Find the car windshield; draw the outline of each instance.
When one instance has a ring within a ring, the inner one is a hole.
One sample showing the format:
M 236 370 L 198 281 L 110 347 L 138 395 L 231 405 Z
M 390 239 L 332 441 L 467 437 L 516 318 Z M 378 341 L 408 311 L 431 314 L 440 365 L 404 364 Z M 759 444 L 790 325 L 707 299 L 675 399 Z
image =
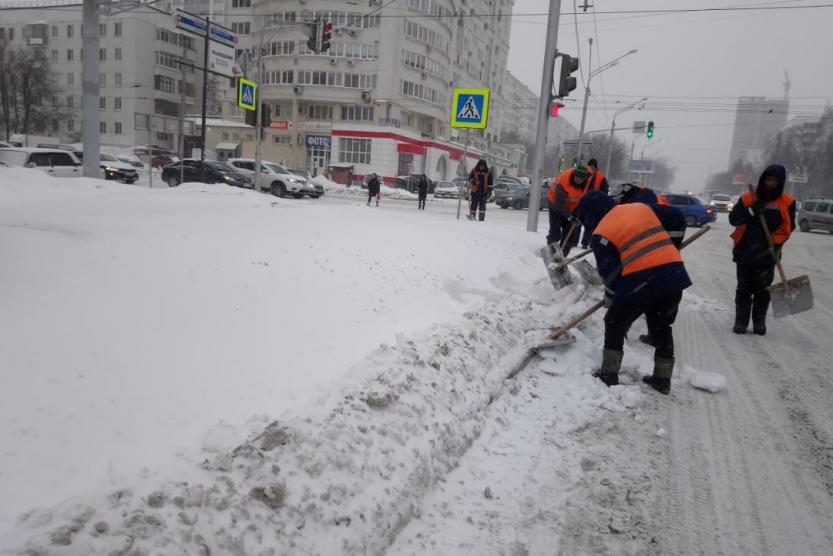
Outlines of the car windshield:
M 224 162 L 213 161 L 211 162 L 207 162 L 206 164 L 214 169 L 219 171 L 230 172 L 236 172 L 236 169 Z
M 112 162 L 113 161 L 117 161 L 117 159 L 112 156 L 103 153 L 99 155 L 100 160 L 103 161 L 108 161 Z
M 302 170 L 291 170 L 292 169 L 288 170 L 288 174 L 289 173 L 306 178 L 308 177 L 308 175 L 306 171 Z
M 0 161 L 5 163 L 10 166 L 23 166 L 25 162 L 26 158 L 26 152 L 15 151 L 7 150 L 9 151 L 0 150 Z
M 712 196 L 712 199 L 718 201 L 731 201 L 731 197 L 728 195 L 721 195 L 717 194 Z
M 265 163 L 264 165 L 269 169 L 274 172 L 278 174 L 284 174 L 291 173 L 287 171 L 287 170 L 280 166 L 276 164 L 270 163 Z
M 436 187 L 447 188 L 456 188 L 456 185 L 452 182 L 439 182 Z

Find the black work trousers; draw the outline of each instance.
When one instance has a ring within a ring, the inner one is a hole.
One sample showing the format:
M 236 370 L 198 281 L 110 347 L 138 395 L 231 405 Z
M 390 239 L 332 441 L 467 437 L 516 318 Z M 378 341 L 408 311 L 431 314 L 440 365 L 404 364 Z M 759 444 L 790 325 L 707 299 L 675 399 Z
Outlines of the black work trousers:
M 470 211 L 470 218 L 474 219 L 478 210 L 479 210 L 479 221 L 485 221 L 485 216 L 487 201 L 487 196 L 485 192 L 478 191 L 476 192 L 471 192 Z
M 753 322 L 764 323 L 771 298 L 768 288 L 774 280 L 774 264 L 754 265 L 737 264 L 736 315 L 735 323 L 744 327 L 748 326 L 751 314 Z
M 425 208 L 427 196 L 427 192 L 419 192 L 418 195 L 418 210 L 424 210 Z
M 674 359 L 674 346 L 672 326 L 675 321 L 682 296 L 682 291 L 676 291 L 648 302 L 639 304 L 615 303 L 608 309 L 604 319 L 605 325 L 605 335 L 604 348 L 619 351 L 623 350 L 625 338 L 632 324 L 643 314 L 645 314 L 649 333 L 654 342 L 656 358 Z
M 550 225 L 549 232 L 547 236 L 547 244 L 560 243 L 569 231 L 572 225 L 557 209 L 550 205 L 549 210 L 549 217 Z M 563 248 L 563 252 L 565 256 L 569 254 L 570 250 L 578 244 L 579 237 L 581 229 L 578 225 L 571 235 L 567 244 Z

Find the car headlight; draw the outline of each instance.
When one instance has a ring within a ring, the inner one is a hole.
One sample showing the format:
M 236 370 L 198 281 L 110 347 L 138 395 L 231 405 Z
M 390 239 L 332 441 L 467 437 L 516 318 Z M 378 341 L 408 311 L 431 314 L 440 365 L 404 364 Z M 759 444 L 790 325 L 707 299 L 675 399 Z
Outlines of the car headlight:
M 226 175 L 222 178 L 226 181 L 233 181 L 234 178 L 230 176 Z
M 733 207 L 734 206 L 731 202 L 726 205 L 728 210 L 731 210 Z
M 286 181 L 294 183 L 300 181 L 295 178 L 288 177 L 287 179 L 286 177 Z

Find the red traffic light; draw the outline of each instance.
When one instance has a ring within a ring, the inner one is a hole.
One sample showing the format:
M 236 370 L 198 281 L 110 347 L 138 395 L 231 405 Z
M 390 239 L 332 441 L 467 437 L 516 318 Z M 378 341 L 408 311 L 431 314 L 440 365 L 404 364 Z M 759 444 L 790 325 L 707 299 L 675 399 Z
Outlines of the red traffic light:
M 560 108 L 563 108 L 565 106 L 562 102 L 554 101 L 551 105 L 550 116 L 553 117 L 557 117 L 559 112 Z

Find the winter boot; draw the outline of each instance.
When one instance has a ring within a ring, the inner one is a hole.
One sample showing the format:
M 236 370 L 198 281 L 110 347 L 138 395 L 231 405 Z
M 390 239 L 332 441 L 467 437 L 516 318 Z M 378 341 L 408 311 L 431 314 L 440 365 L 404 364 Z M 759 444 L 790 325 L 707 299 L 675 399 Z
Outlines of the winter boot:
M 752 315 L 753 331 L 755 335 L 766 335 L 766 314 L 769 303 L 762 303 L 756 300 L 752 308 Z
M 650 334 L 644 334 L 639 336 L 639 341 L 653 347 L 655 347 L 655 343 L 653 339 Z
M 736 300 L 736 316 L 733 331 L 736 334 L 746 334 L 750 318 L 751 310 L 751 300 L 739 301 L 741 300 Z
M 669 359 L 655 357 L 653 374 L 650 376 L 643 377 L 643 381 L 662 394 L 669 394 L 672 374 L 675 360 L 673 358 Z
M 621 365 L 623 357 L 623 351 L 603 349 L 603 361 L 600 369 L 593 373 L 594 377 L 598 378 L 609 387 L 619 384 L 618 375 Z
M 485 221 L 485 212 L 480 212 L 479 215 L 479 221 Z

